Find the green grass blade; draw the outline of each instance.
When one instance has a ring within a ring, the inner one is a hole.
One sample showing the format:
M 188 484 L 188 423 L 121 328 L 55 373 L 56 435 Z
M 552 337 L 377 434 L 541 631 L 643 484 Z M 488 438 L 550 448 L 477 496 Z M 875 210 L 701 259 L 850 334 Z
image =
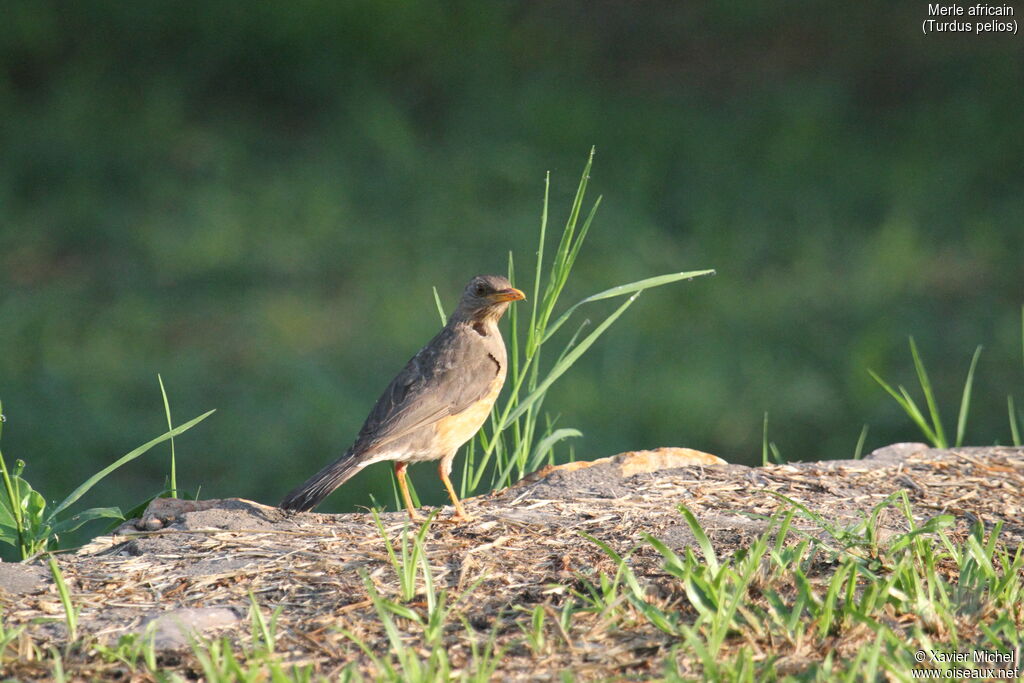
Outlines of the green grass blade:
M 713 576 L 717 576 L 719 572 L 720 566 L 712 545 L 709 539 L 694 515 L 687 507 L 681 505 L 677 508 L 683 515 L 687 523 L 695 537 L 709 567 Z
M 637 292 L 622 304 L 588 335 L 569 353 L 559 362 L 555 364 L 542 382 L 514 409 L 506 420 L 506 424 L 511 423 L 524 413 L 533 403 L 542 398 L 547 389 L 579 359 L 583 354 L 625 311 L 636 299 L 641 292 Z
M 594 156 L 594 148 L 592 148 L 581 177 L 571 210 L 554 256 L 548 285 L 545 292 L 539 326 L 545 326 L 568 277 L 567 263 L 576 227 L 589 179 Z
M 1018 416 L 1015 408 L 1013 396 L 1009 394 L 1007 399 L 1008 411 L 1008 416 L 1010 425 L 1012 441 L 1013 445 L 1018 447 L 1022 445 L 1018 423 Z
M 766 410 L 763 418 L 762 441 L 762 467 L 767 466 L 769 463 L 768 428 L 768 413 Z
M 545 174 L 545 186 L 537 253 L 534 283 L 533 300 L 530 323 L 531 329 L 535 329 L 538 308 L 541 296 L 541 276 L 543 268 L 546 233 L 548 218 L 550 190 L 550 170 Z
M 937 437 L 925 419 L 913 400 L 901 385 L 898 393 L 895 389 L 872 370 L 868 369 L 868 373 L 886 392 L 890 394 L 922 431 L 926 437 L 933 445 L 937 446 Z
M 630 283 L 610 288 L 587 297 L 570 306 L 558 319 L 547 328 L 542 343 L 548 340 L 568 319 L 580 306 L 592 302 L 639 292 L 647 289 L 664 285 L 683 280 L 689 280 L 706 275 L 712 275 L 717 272 L 713 269 L 673 273 L 647 278 Z
M 578 234 L 571 248 L 566 260 L 565 267 L 565 275 L 567 276 L 574 264 L 584 241 L 590 229 L 594 217 L 602 201 L 603 197 L 599 196 L 593 205 Z
M 91 508 L 53 525 L 52 532 L 55 535 L 71 532 L 76 530 L 86 523 L 93 520 L 102 518 L 124 520 L 125 518 L 119 507 L 99 507 L 97 508 Z
M 48 565 L 57 588 L 59 597 L 65 613 L 65 620 L 68 632 L 68 642 L 71 643 L 77 641 L 78 610 L 74 607 L 68 587 L 61 571 L 52 553 L 48 554 Z
M 574 428 L 560 428 L 550 433 L 539 442 L 535 448 L 528 464 L 528 469 L 533 470 L 539 467 L 544 456 L 553 445 L 563 440 L 570 438 L 578 438 L 583 436 L 582 432 Z
M 868 432 L 869 427 L 866 423 L 862 428 L 856 444 L 853 459 L 856 460 L 860 460 L 863 454 L 863 450 Z
M 532 301 L 529 326 L 524 351 L 527 358 L 532 358 L 538 347 L 538 333 L 539 327 L 538 316 L 544 317 L 543 312 L 548 293 L 541 291 L 541 283 L 544 258 L 550 194 L 550 170 L 545 174 L 545 186 L 540 229 L 537 252 L 533 291 L 529 293 Z M 517 347 L 520 341 L 516 338 L 512 338 L 511 343 Z
M 955 516 L 946 514 L 933 517 L 920 526 L 898 536 L 888 549 L 889 554 L 893 554 L 897 553 L 909 545 L 918 536 L 925 534 L 931 534 L 952 526 L 955 522 Z
M 910 337 L 909 343 L 915 368 L 921 388 L 924 394 L 937 440 L 936 445 L 940 448 L 948 448 L 948 442 L 944 431 L 931 383 L 922 361 L 914 338 Z
M 256 597 L 251 588 L 248 591 L 251 625 L 252 623 L 253 641 L 262 643 L 268 653 L 274 653 L 275 638 L 263 615 Z
M 170 497 L 177 498 L 176 469 L 176 459 L 174 439 L 172 435 L 170 439 L 171 456 L 170 473 Z M 173 426 L 169 402 L 165 388 L 161 375 L 157 373 L 167 421 L 168 431 L 173 430 Z
M 106 476 L 123 465 L 135 459 L 163 441 L 185 432 L 215 412 L 212 410 L 136 448 L 93 475 L 79 486 L 60 503 L 50 514 L 49 519 L 54 520 L 59 513 L 75 502 Z
M 973 355 L 963 390 L 957 426 L 957 432 L 955 446 L 958 447 L 962 445 L 970 404 L 972 388 L 976 366 L 983 347 L 979 345 L 976 349 Z
M 621 569 L 624 580 L 634 596 L 642 600 L 645 593 L 644 589 L 640 585 L 632 569 L 626 564 L 625 559 L 621 556 L 607 543 L 591 535 L 584 532 L 577 532 L 580 536 L 596 545 L 610 557 L 617 565 Z
M 440 319 L 442 327 L 446 324 L 447 318 L 436 286 L 432 287 L 434 300 Z

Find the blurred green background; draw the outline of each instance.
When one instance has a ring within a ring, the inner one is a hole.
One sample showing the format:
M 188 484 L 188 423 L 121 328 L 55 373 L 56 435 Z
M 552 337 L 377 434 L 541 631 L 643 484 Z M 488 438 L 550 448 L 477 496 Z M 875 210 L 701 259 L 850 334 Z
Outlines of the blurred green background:
M 293 3 L 135 2 L 5 3 L 0 50 L 0 391 L 7 416 L 2 446 L 8 460 L 26 459 L 26 477 L 53 500 L 107 463 L 166 430 L 156 373 L 162 373 L 178 424 L 212 407 L 219 412 L 178 440 L 179 485 L 207 497 L 240 496 L 270 503 L 347 447 L 382 387 L 439 326 L 430 287 L 436 285 L 449 309 L 465 281 L 475 273 L 504 271 L 509 249 L 525 268 L 535 248 L 545 172 L 551 170 L 554 231 L 564 221 L 587 151 L 597 145 L 590 199 L 605 197 L 564 304 L 615 284 L 665 272 L 714 267 L 718 276 L 648 292 L 548 397 L 546 408 L 586 435 L 574 445 L 580 459 L 663 445 L 690 446 L 742 463 L 760 462 L 762 414 L 771 413 L 770 436 L 789 460 L 850 457 L 863 423 L 871 425 L 866 449 L 921 437 L 866 372 L 871 367 L 893 382 L 914 383 L 906 336 L 916 335 L 951 429 L 972 350 L 983 344 L 967 441 L 1007 443 L 1006 394 L 1024 401 L 1020 330 L 1024 242 L 1024 66 L 1020 37 L 920 35 L 925 5 L 725 2 L 400 3 L 305 1 Z M 128 506 L 160 490 L 168 471 L 169 448 L 164 445 L 111 476 L 82 503 Z M 323 506 L 337 512 L 391 497 L 386 465 L 378 465 Z M 414 473 L 426 502 L 445 500 L 432 466 Z

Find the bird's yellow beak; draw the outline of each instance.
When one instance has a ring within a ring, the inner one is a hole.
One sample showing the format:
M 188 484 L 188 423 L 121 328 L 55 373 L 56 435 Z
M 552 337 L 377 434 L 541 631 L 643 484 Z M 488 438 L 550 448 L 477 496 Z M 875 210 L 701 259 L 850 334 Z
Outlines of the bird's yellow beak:
M 496 303 L 522 300 L 526 300 L 526 296 L 521 290 L 514 288 L 508 288 L 494 293 L 487 297 L 489 301 Z

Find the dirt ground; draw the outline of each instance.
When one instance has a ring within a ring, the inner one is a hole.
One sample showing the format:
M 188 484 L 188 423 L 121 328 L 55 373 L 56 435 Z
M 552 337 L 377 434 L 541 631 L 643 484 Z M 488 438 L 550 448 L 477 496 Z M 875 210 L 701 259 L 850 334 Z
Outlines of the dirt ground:
M 580 678 L 657 677 L 671 638 L 647 624 L 612 631 L 584 620 L 559 628 L 565 645 L 539 655 L 525 646 L 515 621 L 537 605 L 548 605 L 552 615 L 584 578 L 615 574 L 616 564 L 585 533 L 624 553 L 639 546 L 630 561 L 638 576 L 656 588 L 667 580 L 658 554 L 640 538 L 649 533 L 676 550 L 697 545 L 678 508 L 681 503 L 694 512 L 721 557 L 746 546 L 766 528 L 761 518 L 785 506 L 771 491 L 795 499 L 837 525 L 853 524 L 891 493 L 904 488 L 920 520 L 945 512 L 957 516 L 951 535 L 965 534 L 977 520 L 988 526 L 1003 520 L 1002 543 L 1013 550 L 1024 541 L 1024 448 L 931 449 L 921 444 L 896 444 L 861 459 L 751 467 L 727 464 L 689 466 L 633 474 L 623 458 L 609 459 L 589 467 L 558 469 L 530 477 L 512 488 L 466 501 L 473 522 L 455 524 L 444 521 L 452 509 L 443 509 L 426 536 L 427 554 L 437 588 L 445 590 L 481 640 L 494 628 L 499 645 L 507 646 L 500 671 L 504 680 L 554 680 L 568 668 Z M 80 612 L 80 631 L 95 642 L 112 642 L 164 614 L 155 631 L 164 666 L 194 676 L 183 623 L 208 637 L 226 634 L 244 644 L 251 636 L 248 614 L 250 590 L 267 616 L 279 607 L 277 651 L 287 663 L 313 664 L 317 672 L 330 677 L 356 659 L 364 670 L 371 663 L 341 630 L 354 634 L 383 655 L 388 643 L 358 570 L 368 573 L 381 595 L 397 600 L 397 580 L 371 514 L 294 514 L 240 499 L 190 502 L 158 500 L 145 518 L 57 559 Z M 23 656 L 0 671 L 5 676 L 45 677 L 48 671 L 33 659 L 31 643 L 63 645 L 66 636 L 58 594 L 43 559 L 27 564 L 0 564 L 0 598 L 7 628 L 28 625 L 19 647 Z M 469 640 L 462 622 L 454 617 L 445 637 L 450 660 L 455 668 L 470 666 Z M 84 653 L 65 661 L 83 677 L 123 677 L 125 673 Z M 881 534 L 907 530 L 906 518 L 889 508 L 878 519 Z M 407 521 L 404 513 L 386 513 L 381 516 L 389 537 L 397 541 Z M 793 525 L 821 533 L 810 521 L 797 518 Z

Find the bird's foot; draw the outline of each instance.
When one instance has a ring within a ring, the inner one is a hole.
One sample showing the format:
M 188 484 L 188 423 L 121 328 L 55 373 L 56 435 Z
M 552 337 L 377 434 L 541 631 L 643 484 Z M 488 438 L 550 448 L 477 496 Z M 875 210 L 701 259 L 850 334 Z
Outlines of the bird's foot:
M 460 508 L 455 511 L 457 512 L 445 521 L 452 523 L 461 523 L 470 522 L 475 520 L 475 518 L 467 513 L 465 510 Z

